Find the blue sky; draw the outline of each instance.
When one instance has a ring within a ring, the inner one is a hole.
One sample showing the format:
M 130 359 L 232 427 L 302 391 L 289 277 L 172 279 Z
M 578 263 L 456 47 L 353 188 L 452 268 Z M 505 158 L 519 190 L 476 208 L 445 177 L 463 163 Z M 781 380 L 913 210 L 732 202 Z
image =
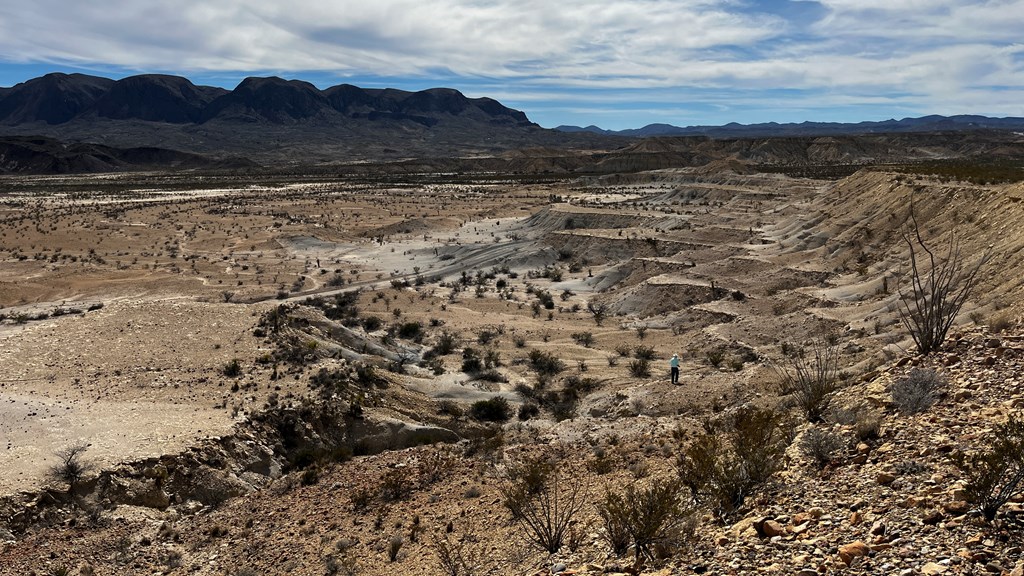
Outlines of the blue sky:
M 99 0 L 93 1 L 37 0 L 7 4 L 0 16 L 0 86 L 8 86 L 51 71 L 82 72 L 116 78 L 154 72 L 183 75 L 195 82 L 232 88 L 247 75 L 276 75 L 307 80 L 323 88 L 345 82 L 367 87 L 389 86 L 413 90 L 439 86 L 453 87 L 470 96 L 490 96 L 524 112 L 541 125 L 575 124 L 620 129 L 660 122 L 681 125 L 768 122 L 879 120 L 929 114 L 975 113 L 996 116 L 1024 116 L 1024 0 L 957 1 L 945 0 L 460 0 L 293 0 L 287 3 L 271 0 Z

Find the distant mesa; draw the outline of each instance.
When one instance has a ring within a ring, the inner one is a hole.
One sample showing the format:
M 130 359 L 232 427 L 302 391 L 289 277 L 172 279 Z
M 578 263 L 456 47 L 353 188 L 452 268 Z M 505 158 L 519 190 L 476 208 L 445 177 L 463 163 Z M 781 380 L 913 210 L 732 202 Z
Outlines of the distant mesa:
M 415 92 L 390 89 L 365 89 L 345 84 L 322 90 L 307 82 L 274 77 L 245 79 L 233 90 L 197 85 L 182 77 L 152 74 L 133 76 L 116 81 L 90 75 L 53 73 L 0 90 L 0 123 L 9 126 L 37 123 L 53 125 L 94 120 L 98 118 L 178 124 L 203 124 L 216 121 L 283 125 L 306 121 L 316 121 L 339 124 L 354 120 L 411 122 L 424 126 L 433 126 L 451 117 L 506 126 L 536 127 L 523 112 L 511 109 L 490 98 L 471 99 L 454 89 L 438 88 Z

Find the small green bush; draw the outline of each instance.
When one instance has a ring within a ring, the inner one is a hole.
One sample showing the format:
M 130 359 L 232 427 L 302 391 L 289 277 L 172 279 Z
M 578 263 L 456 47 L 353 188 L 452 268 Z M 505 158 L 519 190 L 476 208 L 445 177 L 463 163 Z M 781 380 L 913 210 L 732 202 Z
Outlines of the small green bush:
M 496 396 L 490 399 L 477 401 L 471 405 L 469 413 L 475 420 L 494 422 L 504 422 L 511 418 L 512 411 L 511 407 L 507 399 L 501 396 Z

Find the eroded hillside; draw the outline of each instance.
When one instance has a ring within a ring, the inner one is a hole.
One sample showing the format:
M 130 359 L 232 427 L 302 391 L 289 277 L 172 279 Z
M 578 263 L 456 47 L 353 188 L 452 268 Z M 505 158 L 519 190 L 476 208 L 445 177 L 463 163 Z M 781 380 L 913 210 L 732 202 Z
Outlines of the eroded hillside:
M 992 426 L 1019 406 L 1019 342 L 990 334 L 1014 326 L 1020 313 L 1020 185 L 981 185 L 868 169 L 834 182 L 743 170 L 675 169 L 543 183 L 492 180 L 378 184 L 334 179 L 198 184 L 182 180 L 15 182 L 4 200 L 3 376 L 0 386 L 8 444 L 0 459 L 23 494 L 5 499 L 7 543 L 0 553 L 0 573 L 42 572 L 66 566 L 83 574 L 119 571 L 214 574 L 432 573 L 641 572 L 728 574 L 761 570 L 791 573 L 963 573 L 1016 567 L 1020 551 L 963 503 L 964 479 L 950 457 L 957 450 L 981 449 Z M 705 429 L 729 439 L 766 408 L 782 416 L 770 445 L 798 438 L 771 459 L 773 472 L 727 508 L 708 507 L 702 486 L 691 485 L 699 509 L 639 565 L 615 547 L 597 505 L 625 486 L 663 485 L 688 469 L 676 459 L 701 441 Z M 925 241 L 939 246 L 954 229 L 970 262 L 988 252 L 990 260 L 944 352 L 917 360 L 895 308 L 908 248 L 900 234 L 912 202 Z M 557 553 L 540 551 L 503 503 L 528 464 L 554 459 L 561 492 L 578 488 L 582 503 Z M 784 345 L 806 345 L 824 332 L 832 335 L 844 382 L 822 422 L 811 424 L 781 398 L 776 385 Z M 935 407 L 908 417 L 894 404 L 885 386 L 906 376 L 911 365 L 934 366 L 946 381 Z M 74 442 L 94 442 L 84 454 L 104 470 L 96 480 L 39 491 L 56 449 Z M 811 429 L 837 437 L 839 445 L 820 469 L 800 446 Z M 669 383 L 668 357 L 681 356 L 681 386 Z M 461 553 L 469 572 L 445 568 L 446 551 Z M 128 412 L 131 420 L 114 429 L 109 418 Z

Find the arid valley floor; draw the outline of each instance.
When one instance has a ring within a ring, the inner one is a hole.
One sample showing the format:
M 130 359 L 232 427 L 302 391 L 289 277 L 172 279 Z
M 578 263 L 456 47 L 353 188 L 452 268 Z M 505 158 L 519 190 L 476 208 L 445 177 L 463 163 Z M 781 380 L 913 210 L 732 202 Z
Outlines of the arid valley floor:
M 1021 574 L 1024 570 L 1018 497 L 988 524 L 963 499 L 964 478 L 952 455 L 985 447 L 996 424 L 1024 406 L 1020 320 L 1024 273 L 1024 184 L 981 184 L 867 167 L 842 178 L 805 178 L 724 165 L 579 177 L 467 174 L 242 176 L 146 173 L 68 177 L 4 177 L 0 189 L 0 574 L 395 574 L 834 574 Z M 795 440 L 778 456 L 777 471 L 728 512 L 701 507 L 689 514 L 678 538 L 641 563 L 614 552 L 596 505 L 612 489 L 663 484 L 677 475 L 677 456 L 708 427 L 767 407 L 789 416 L 793 438 L 824 430 L 843 441 L 829 462 L 817 467 Z M 904 231 L 912 200 L 924 239 L 939 247 L 954 230 L 967 261 L 990 255 L 942 351 L 919 358 L 896 309 L 908 269 Z M 551 461 L 559 491 L 576 490 L 582 502 L 557 553 L 538 549 L 504 504 L 510 483 L 528 462 Z M 833 337 L 843 382 L 822 421 L 809 423 L 776 386 L 784 346 L 808 343 L 823 334 Z M 886 388 L 915 366 L 937 368 L 947 383 L 935 406 L 914 415 L 897 411 Z M 92 470 L 71 490 L 47 477 L 62 449 L 80 443 Z M 680 384 L 670 384 L 668 362 L 673 353 L 681 358 Z M 445 550 L 465 556 L 466 572 L 445 565 Z M 484 411 L 508 409 L 507 420 Z

